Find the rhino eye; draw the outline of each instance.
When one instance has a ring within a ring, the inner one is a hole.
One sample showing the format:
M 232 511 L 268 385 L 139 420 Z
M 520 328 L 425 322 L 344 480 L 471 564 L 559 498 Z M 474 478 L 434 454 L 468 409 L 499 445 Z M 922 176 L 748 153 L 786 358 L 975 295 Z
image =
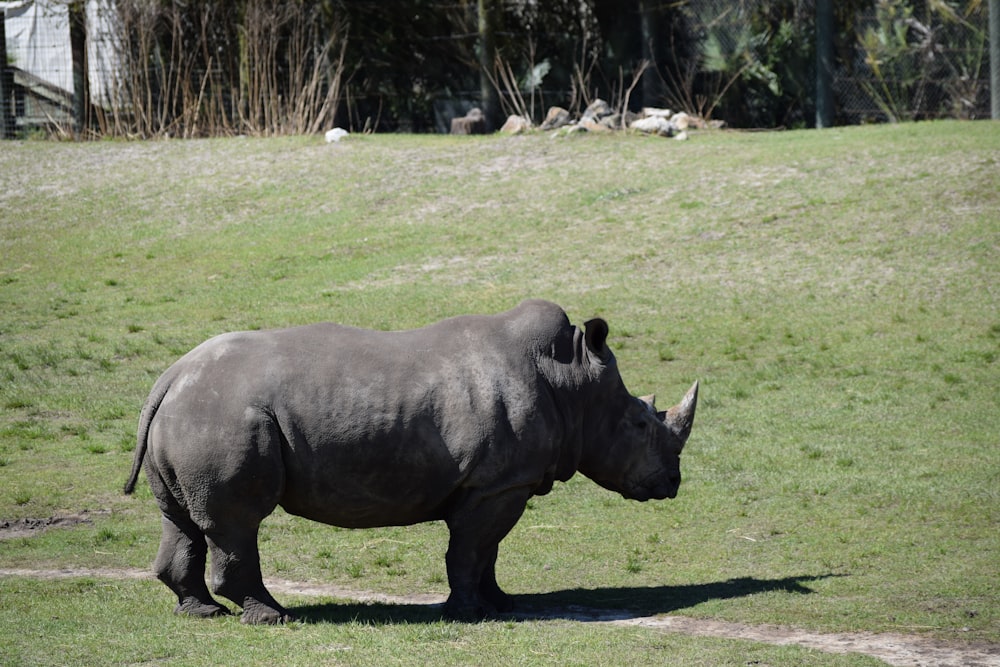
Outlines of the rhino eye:
M 640 429 L 645 429 L 647 425 L 645 421 L 640 421 L 635 423 L 635 426 Z

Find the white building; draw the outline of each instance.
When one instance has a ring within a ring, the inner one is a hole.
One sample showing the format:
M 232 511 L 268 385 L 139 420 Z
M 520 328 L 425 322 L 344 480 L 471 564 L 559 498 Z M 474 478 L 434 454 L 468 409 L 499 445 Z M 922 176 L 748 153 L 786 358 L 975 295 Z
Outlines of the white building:
M 13 74 L 14 114 L 20 127 L 69 123 L 72 117 L 74 85 L 67 0 L 15 0 L 0 2 L 4 18 L 2 25 L 5 34 L 7 63 Z M 116 54 L 111 0 L 86 0 L 87 50 L 87 63 L 91 100 L 92 104 L 101 104 L 110 98 L 118 59 Z

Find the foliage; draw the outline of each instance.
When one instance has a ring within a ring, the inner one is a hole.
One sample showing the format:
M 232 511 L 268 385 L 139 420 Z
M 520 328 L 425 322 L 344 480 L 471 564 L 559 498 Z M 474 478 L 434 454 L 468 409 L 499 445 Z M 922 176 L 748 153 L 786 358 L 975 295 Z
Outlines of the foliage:
M 441 132 L 473 106 L 497 107 L 540 121 L 550 105 L 561 105 L 578 114 L 597 97 L 616 107 L 667 106 L 722 120 L 735 127 L 810 127 L 815 103 L 815 3 L 811 0 L 680 0 L 662 4 L 637 0 L 471 1 L 409 0 L 393 3 L 334 0 L 240 0 L 231 4 L 211 0 L 115 0 L 108 5 L 114 13 L 118 54 L 111 97 L 93 106 L 93 135 L 131 137 L 311 133 L 339 124 L 355 131 Z M 850 90 L 837 92 L 878 106 L 873 119 L 948 117 L 973 118 L 986 107 L 986 3 L 982 0 L 847 0 L 834 3 L 837 75 Z M 478 12 L 490 11 L 490 57 Z M 839 121 L 857 122 L 854 111 L 840 114 Z M 841 107 L 853 106 L 854 99 L 841 100 Z
M 476 35 L 475 2 L 462 2 L 443 5 L 435 0 L 409 0 L 403 3 L 333 1 L 331 12 L 350 25 L 346 61 L 354 73 L 347 87 L 347 115 L 344 123 L 357 130 L 376 129 L 391 131 L 424 132 L 435 131 L 436 115 L 461 116 L 479 95 L 478 62 L 475 50 Z M 457 101 L 462 108 L 451 108 L 446 101 Z
M 673 59 L 688 63 L 684 65 L 673 64 L 666 72 L 671 103 L 693 110 L 707 118 L 717 113 L 731 125 L 741 127 L 804 127 L 812 124 L 815 90 L 814 11 L 812 3 L 795 0 L 724 2 L 716 0 L 689 0 L 679 6 L 680 20 L 691 40 L 691 45 L 678 44 L 674 48 Z
M 875 6 L 874 21 L 859 31 L 858 40 L 871 78 L 862 84 L 887 119 L 892 122 L 946 116 L 961 118 L 974 117 L 979 96 L 984 94 L 980 74 L 985 66 L 987 34 L 983 27 L 986 3 L 979 1 L 961 3 L 938 0 L 930 2 L 910 2 L 898 0 L 879 0 Z
M 186 137 L 238 134 L 314 133 L 332 122 L 340 104 L 344 80 L 346 39 L 343 23 L 324 19 L 324 3 L 314 0 L 297 0 L 291 3 L 274 0 L 243 0 L 237 3 L 221 3 L 207 0 L 185 3 L 167 1 L 115 0 L 110 9 L 119 67 L 110 72 L 113 78 L 110 98 L 94 108 L 96 129 L 102 136 L 152 137 L 166 135 Z

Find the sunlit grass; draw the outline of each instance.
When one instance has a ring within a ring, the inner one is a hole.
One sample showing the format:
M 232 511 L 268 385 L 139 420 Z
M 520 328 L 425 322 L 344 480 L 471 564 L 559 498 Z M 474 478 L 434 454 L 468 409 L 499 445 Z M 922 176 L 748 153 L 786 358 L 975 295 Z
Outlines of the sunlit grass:
M 314 138 L 135 143 L 4 143 L 0 219 L 0 520 L 91 511 L 94 523 L 0 543 L 0 567 L 148 567 L 156 551 L 160 519 L 146 484 L 130 499 L 119 493 L 131 464 L 137 414 L 155 378 L 179 356 L 214 333 L 330 320 L 382 329 L 418 326 L 456 313 L 501 311 L 532 295 L 560 302 L 575 322 L 603 315 L 627 386 L 668 406 L 697 378 L 703 387 L 695 429 L 683 458 L 684 485 L 675 501 L 639 504 L 616 497 L 579 476 L 532 502 L 499 553 L 500 583 L 527 605 L 581 604 L 834 630 L 929 632 L 949 639 L 1000 641 L 995 555 L 1000 552 L 1000 472 L 995 461 L 1000 409 L 1000 318 L 994 293 L 999 282 L 1000 136 L 991 123 L 932 123 L 769 134 L 699 134 L 684 144 L 637 137 L 359 137 L 333 146 Z M 445 527 L 436 524 L 358 532 L 320 526 L 278 512 L 261 527 L 264 574 L 398 594 L 445 593 Z M 376 641 L 363 624 L 328 630 L 370 647 L 357 664 L 384 650 L 396 656 L 408 632 L 454 632 L 480 656 L 497 643 L 519 658 L 569 644 L 583 632 L 568 624 L 461 627 L 420 622 L 415 629 L 391 624 Z M 112 634 L 125 607 L 144 609 L 137 635 L 145 639 L 160 624 L 221 638 L 204 661 L 224 664 L 247 635 L 235 624 L 193 625 L 173 618 L 167 588 L 146 583 L 123 585 L 92 631 L 45 620 L 60 636 Z M 23 619 L 39 619 L 76 584 L 90 601 L 106 584 L 2 582 L 4 606 L 15 599 Z M 158 640 L 149 651 L 120 649 L 120 662 L 175 658 L 194 665 L 195 639 L 174 647 Z M 608 628 L 581 654 L 581 663 L 609 662 L 601 647 L 634 635 Z M 719 664 L 747 664 L 693 641 Z M 321 631 L 299 628 L 280 638 Z

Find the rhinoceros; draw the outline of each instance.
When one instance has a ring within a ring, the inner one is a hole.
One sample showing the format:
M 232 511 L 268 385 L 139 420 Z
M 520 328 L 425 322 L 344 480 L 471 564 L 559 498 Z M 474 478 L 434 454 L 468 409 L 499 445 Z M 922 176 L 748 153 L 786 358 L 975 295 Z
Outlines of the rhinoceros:
M 691 430 L 697 399 L 697 381 L 677 406 L 657 413 L 650 397 L 636 398 L 626 390 L 607 342 L 608 324 L 598 317 L 576 328 L 557 304 L 533 299 L 501 314 L 459 316 L 411 331 L 376 331 L 325 323 L 275 330 L 228 333 L 209 339 L 178 360 L 156 381 L 140 414 L 134 463 L 124 492 L 133 492 L 142 467 L 162 513 L 162 537 L 153 570 L 178 597 L 177 613 L 204 617 L 230 613 L 210 593 L 205 580 L 206 557 L 211 552 L 211 590 L 243 607 L 243 623 L 279 623 L 293 618 L 264 587 L 256 538 L 260 523 L 279 506 L 291 514 L 339 527 L 362 528 L 444 520 L 449 530 L 446 566 L 450 593 L 443 611 L 452 618 L 473 619 L 511 610 L 513 601 L 496 583 L 495 568 L 499 543 L 515 525 L 532 496 L 549 493 L 555 480 L 566 481 L 578 471 L 604 487 L 638 501 L 676 497 L 681 479 L 678 459 Z

